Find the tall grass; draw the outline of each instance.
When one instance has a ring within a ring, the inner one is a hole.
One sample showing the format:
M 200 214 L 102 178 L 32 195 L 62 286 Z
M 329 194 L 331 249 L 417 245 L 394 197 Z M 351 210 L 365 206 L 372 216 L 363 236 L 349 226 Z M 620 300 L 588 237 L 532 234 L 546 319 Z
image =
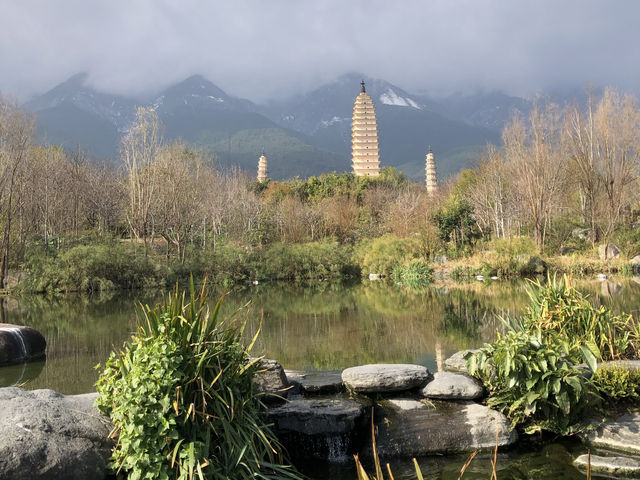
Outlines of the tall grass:
M 177 288 L 156 307 L 143 306 L 138 332 L 118 353 L 112 353 L 97 383 L 98 397 L 97 405 L 101 412 L 110 416 L 115 426 L 113 434 L 117 439 L 110 464 L 115 472 L 129 479 L 250 479 L 300 478 L 294 469 L 283 465 L 279 444 L 262 419 L 263 404 L 254 390 L 252 379 L 259 367 L 259 360 L 248 361 L 251 345 L 245 347 L 242 342 L 244 323 L 223 322 L 218 318 L 222 297 L 211 313 L 208 308 L 205 286 L 197 292 L 191 281 L 189 297 Z

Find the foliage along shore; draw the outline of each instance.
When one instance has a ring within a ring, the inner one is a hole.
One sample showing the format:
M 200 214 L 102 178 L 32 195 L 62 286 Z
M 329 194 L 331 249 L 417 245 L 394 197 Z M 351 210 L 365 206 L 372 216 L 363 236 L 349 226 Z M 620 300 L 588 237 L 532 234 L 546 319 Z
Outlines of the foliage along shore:
M 464 170 L 432 194 L 389 166 L 377 177 L 357 177 L 351 173 L 331 173 L 305 179 L 255 181 L 243 171 L 221 171 L 210 155 L 182 142 L 164 142 L 162 126 L 154 109 L 142 108 L 122 141 L 120 158 L 101 162 L 89 161 L 85 152 L 35 144 L 33 119 L 10 102 L 0 98 L 0 291 L 6 287 L 10 271 L 31 273 L 25 289 L 35 291 L 60 291 L 129 288 L 170 284 L 187 273 L 215 272 L 216 281 L 225 282 L 270 279 L 334 278 L 371 273 L 394 275 L 400 281 L 424 280 L 438 259 L 459 260 L 461 268 L 451 276 L 471 274 L 524 275 L 532 273 L 523 256 L 541 255 L 552 270 L 591 274 L 601 268 L 590 260 L 598 244 L 613 242 L 620 246 L 623 258 L 631 259 L 640 254 L 640 134 L 640 108 L 636 98 L 608 89 L 599 97 L 591 97 L 587 105 L 563 107 L 539 100 L 527 118 L 516 117 L 504 128 L 502 146 L 488 146 L 474 169 Z M 576 261 L 551 260 L 561 253 L 575 255 Z M 461 267 L 485 259 L 476 271 Z M 617 269 L 612 262 L 602 268 Z

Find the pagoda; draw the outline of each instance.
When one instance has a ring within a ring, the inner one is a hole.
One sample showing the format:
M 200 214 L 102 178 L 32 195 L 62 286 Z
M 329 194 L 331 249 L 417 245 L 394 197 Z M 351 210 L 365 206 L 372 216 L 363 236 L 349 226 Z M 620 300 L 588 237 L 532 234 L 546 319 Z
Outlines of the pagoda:
M 267 159 L 263 151 L 262 155 L 259 158 L 258 165 L 257 180 L 260 182 L 266 181 L 268 179 L 267 164 Z
M 431 194 L 436 192 L 438 187 L 437 182 L 437 178 L 435 161 L 433 153 L 430 146 L 428 152 L 426 156 L 426 168 L 425 166 L 426 174 L 426 188 L 428 193 Z
M 377 124 L 374 106 L 371 98 L 366 92 L 364 81 L 361 81 L 361 93 L 356 98 L 353 109 L 352 130 L 352 165 L 354 174 L 358 176 L 375 176 L 379 175 L 380 169 Z

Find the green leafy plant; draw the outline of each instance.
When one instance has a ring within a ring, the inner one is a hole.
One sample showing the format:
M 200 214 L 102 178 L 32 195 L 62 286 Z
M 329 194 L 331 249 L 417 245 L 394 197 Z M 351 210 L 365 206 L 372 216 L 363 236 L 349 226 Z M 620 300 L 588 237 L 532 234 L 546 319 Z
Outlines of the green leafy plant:
M 638 334 L 638 322 L 630 315 L 623 314 L 615 315 L 605 306 L 595 307 L 590 303 L 587 297 L 572 286 L 567 276 L 561 279 L 550 278 L 545 286 L 538 281 L 532 282 L 527 291 L 530 301 L 522 320 L 523 327 L 529 331 L 540 330 L 545 337 L 557 334 L 569 342 L 572 350 L 586 344 L 592 351 L 600 353 L 605 360 L 612 359 L 637 358 L 640 348 L 640 338 Z
M 625 368 L 620 366 L 612 365 L 610 366 L 602 366 L 595 372 L 591 379 L 593 385 L 598 392 L 607 400 L 613 400 L 626 399 L 628 400 L 640 398 L 640 370 L 632 368 Z
M 244 347 L 241 340 L 244 324 L 219 322 L 218 316 L 222 298 L 210 314 L 204 287 L 197 293 L 191 280 L 190 297 L 185 302 L 185 293 L 179 293 L 178 288 L 157 307 L 142 307 L 142 318 L 136 335 L 117 353 L 112 353 L 97 383 L 99 411 L 111 417 L 115 426 L 113 434 L 118 439 L 112 454 L 112 468 L 125 479 L 199 479 L 300 478 L 291 467 L 280 465 L 279 445 L 260 416 L 264 406 L 254 391 L 252 376 L 261 367 L 258 360 L 249 361 L 249 348 Z
M 592 406 L 597 399 L 589 393 L 587 381 L 582 373 L 575 365 L 580 360 L 572 354 L 569 343 L 556 336 L 543 337 L 541 332 L 530 333 L 512 328 L 507 334 L 499 335 L 496 341 L 487 345 L 474 354 L 470 353 L 466 355 L 469 373 L 481 378 L 489 392 L 488 405 L 501 411 L 511 419 L 511 427 L 522 426 L 527 433 L 545 430 L 563 434 L 569 434 L 579 430 L 586 410 Z M 592 369 L 596 369 L 595 356 L 586 349 L 581 353 Z

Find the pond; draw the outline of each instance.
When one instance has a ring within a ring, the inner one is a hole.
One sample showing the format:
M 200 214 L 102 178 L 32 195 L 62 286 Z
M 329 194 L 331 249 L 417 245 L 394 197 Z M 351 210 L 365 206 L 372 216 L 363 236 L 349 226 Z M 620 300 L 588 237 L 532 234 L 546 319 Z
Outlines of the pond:
M 247 318 L 247 337 L 262 329 L 253 353 L 280 360 L 284 368 L 300 370 L 335 370 L 366 363 L 417 363 L 435 371 L 444 359 L 460 349 L 477 347 L 495 337 L 496 330 L 501 324 L 497 316 L 518 315 L 527 304 L 526 282 L 477 282 L 436 286 L 418 292 L 399 285 L 367 281 L 348 285 L 321 282 L 308 286 L 274 283 L 231 289 L 223 303 L 223 318 L 236 314 Z M 0 368 L 0 386 L 20 384 L 29 389 L 50 388 L 69 395 L 93 391 L 98 374 L 94 365 L 105 362 L 110 352 L 129 338 L 136 328 L 136 304 L 154 304 L 162 298 L 159 291 L 95 296 L 66 296 L 55 298 L 33 296 L 3 299 L 2 321 L 30 326 L 42 332 L 48 342 L 46 362 Z M 502 468 L 509 469 L 508 478 L 542 478 L 518 473 L 532 468 L 536 461 L 545 472 L 554 466 L 556 474 L 544 474 L 546 478 L 585 478 L 566 462 L 574 446 L 564 444 L 553 445 L 502 454 Z M 592 302 L 637 315 L 640 308 L 640 284 L 632 279 L 619 279 L 614 281 L 580 281 L 579 288 L 589 293 Z M 465 457 L 432 458 L 424 460 L 425 478 L 456 478 Z M 322 478 L 355 478 L 350 468 L 339 467 L 338 472 L 326 470 L 326 465 L 311 468 Z M 486 478 L 490 462 L 478 458 L 464 478 Z M 407 465 L 398 464 L 396 479 L 402 477 Z

